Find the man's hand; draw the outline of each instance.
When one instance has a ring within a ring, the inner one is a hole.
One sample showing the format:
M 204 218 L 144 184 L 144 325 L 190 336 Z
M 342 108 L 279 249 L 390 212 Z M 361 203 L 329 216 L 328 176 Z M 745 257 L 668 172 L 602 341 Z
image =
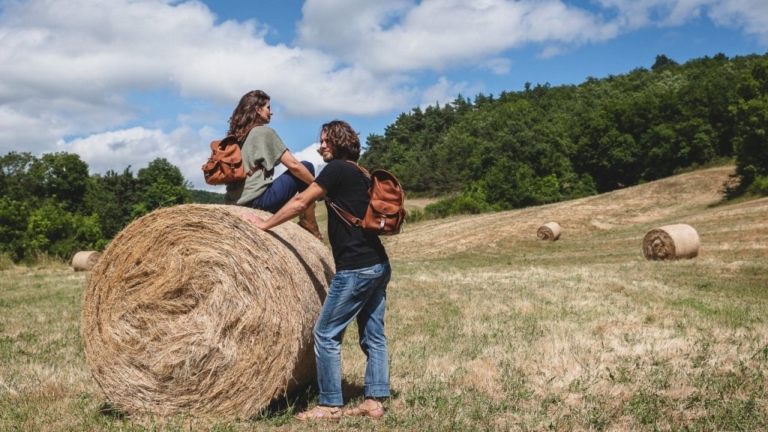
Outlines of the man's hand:
M 266 230 L 265 225 L 265 221 L 254 214 L 249 212 L 244 212 L 242 215 L 243 218 L 252 223 L 258 228 L 262 230 Z

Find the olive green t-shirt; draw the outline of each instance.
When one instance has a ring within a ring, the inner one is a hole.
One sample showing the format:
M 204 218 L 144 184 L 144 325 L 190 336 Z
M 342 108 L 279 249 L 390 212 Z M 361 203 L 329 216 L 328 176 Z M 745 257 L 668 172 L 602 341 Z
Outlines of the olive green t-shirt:
M 257 163 L 261 168 L 243 181 L 227 184 L 225 198 L 225 204 L 249 205 L 267 189 L 273 181 L 274 167 L 278 164 L 282 155 L 287 149 L 284 143 L 272 128 L 265 126 L 255 126 L 248 134 L 241 148 L 245 172 L 250 171 Z

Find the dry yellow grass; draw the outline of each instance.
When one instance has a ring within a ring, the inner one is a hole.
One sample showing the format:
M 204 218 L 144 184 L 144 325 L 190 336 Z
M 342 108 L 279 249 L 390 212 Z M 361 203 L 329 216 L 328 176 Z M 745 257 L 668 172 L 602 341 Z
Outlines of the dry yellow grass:
M 719 192 L 723 183 L 733 171 L 733 167 L 718 167 L 677 176 L 660 181 L 581 199 L 512 211 L 436 220 L 408 225 L 408 234 L 394 237 L 387 243 L 388 250 L 397 258 L 419 258 L 438 257 L 477 247 L 498 248 L 510 242 L 535 238 L 537 229 L 541 224 L 554 220 L 558 221 L 564 232 L 563 238 L 578 239 L 594 232 L 632 226 L 645 227 L 659 222 L 685 220 L 693 226 L 699 221 L 717 224 L 719 219 L 727 221 L 740 211 L 754 214 L 765 210 L 768 203 L 746 203 L 736 209 L 730 207 L 721 213 L 711 212 L 700 215 L 702 208 L 720 201 L 722 196 Z M 643 231 L 637 235 L 642 239 Z M 739 228 L 748 231 L 749 227 Z
M 333 430 L 553 430 L 557 431 L 768 430 L 768 321 L 764 317 L 768 302 L 768 199 L 722 205 L 719 190 L 733 167 L 722 167 L 694 172 L 599 196 L 533 208 L 409 224 L 405 233 L 385 240 L 395 269 L 388 296 L 387 326 L 394 397 L 387 403 L 388 415 L 379 423 L 343 419 Z M 315 430 L 319 427 L 292 421 L 290 410 L 248 422 L 197 423 L 185 418 L 131 418 L 124 421 L 97 413 L 99 400 L 78 347 L 76 305 L 70 297 L 80 298 L 83 275 L 62 270 L 25 272 L 6 271 L 0 285 L 0 339 L 0 400 L 0 429 L 107 429 L 141 424 L 157 430 Z M 651 227 L 683 222 L 694 227 L 702 240 L 698 258 L 678 261 L 645 261 L 641 239 Z M 352 336 L 343 345 L 343 375 L 348 404 L 360 402 L 365 359 Z M 558 242 L 542 242 L 535 236 L 538 226 L 556 219 L 564 229 Z M 47 292 L 45 297 L 35 296 L 36 289 Z

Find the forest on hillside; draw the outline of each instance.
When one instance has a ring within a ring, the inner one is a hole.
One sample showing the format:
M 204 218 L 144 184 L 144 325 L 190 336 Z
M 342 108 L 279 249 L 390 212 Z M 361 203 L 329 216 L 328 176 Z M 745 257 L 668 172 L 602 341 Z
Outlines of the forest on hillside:
M 547 84 L 526 85 L 523 91 L 504 92 L 497 96 L 479 94 L 472 101 L 459 95 L 450 105 L 416 108 L 402 114 L 380 135 L 370 135 L 360 163 L 370 168 L 384 167 L 398 176 L 410 196 L 449 197 L 426 208 L 426 213 L 436 216 L 518 208 L 593 195 L 666 177 L 682 171 L 725 161 L 736 162 L 736 177 L 724 191 L 729 197 L 747 193 L 768 194 L 768 54 L 730 58 L 720 54 L 679 64 L 660 54 L 650 69 L 638 68 L 624 75 L 588 79 L 581 84 L 552 87 Z
M 729 58 L 720 54 L 679 64 L 660 54 L 650 69 L 639 68 L 622 75 L 588 79 L 579 85 L 526 84 L 524 90 L 493 95 L 478 94 L 471 100 L 460 95 L 451 103 L 403 112 L 381 135 L 369 134 L 360 163 L 368 168 L 386 168 L 398 176 L 409 197 L 434 197 L 442 199 L 411 215 L 411 219 L 519 208 L 593 195 L 658 179 L 680 172 L 725 161 L 736 164 L 735 177 L 723 191 L 728 198 L 746 194 L 768 195 L 768 54 Z M 0 252 L 15 262 L 33 260 L 46 255 L 69 259 L 79 250 L 102 250 L 116 234 L 131 221 L 158 208 L 191 202 L 220 204 L 222 195 L 191 189 L 178 168 L 161 158 L 134 174 L 128 166 L 124 171 L 90 175 L 88 166 L 77 154 L 53 153 L 37 157 L 29 153 L 12 152 L 0 158 Z

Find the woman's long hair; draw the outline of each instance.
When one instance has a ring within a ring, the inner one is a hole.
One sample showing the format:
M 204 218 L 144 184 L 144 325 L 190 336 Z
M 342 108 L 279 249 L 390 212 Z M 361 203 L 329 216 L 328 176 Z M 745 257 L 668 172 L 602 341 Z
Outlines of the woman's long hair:
M 358 134 L 348 123 L 340 120 L 333 120 L 333 121 L 323 124 L 321 128 L 321 134 L 325 132 L 327 142 L 331 143 L 331 151 L 335 158 L 343 158 L 355 162 L 359 160 L 361 147 Z
M 258 124 L 259 116 L 256 110 L 257 107 L 264 107 L 271 97 L 261 90 L 253 90 L 242 96 L 237 106 L 233 112 L 229 120 L 229 125 L 228 135 L 234 135 L 238 141 L 244 140 L 250 130 Z

